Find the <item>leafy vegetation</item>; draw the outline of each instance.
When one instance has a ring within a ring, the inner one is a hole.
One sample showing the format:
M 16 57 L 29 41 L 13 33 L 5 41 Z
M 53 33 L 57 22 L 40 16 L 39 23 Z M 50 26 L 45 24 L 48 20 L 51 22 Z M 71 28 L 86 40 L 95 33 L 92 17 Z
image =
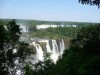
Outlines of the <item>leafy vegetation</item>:
M 95 26 L 91 26 L 83 28 L 78 32 L 77 38 L 72 40 L 72 44 L 68 50 L 65 50 L 65 51 L 61 59 L 58 60 L 57 65 L 57 69 L 58 75 L 98 75 L 100 74 L 99 69 L 100 71 L 100 58 L 99 60 L 100 56 L 100 45 L 99 47 L 100 43 L 100 25 L 93 25 Z
M 50 64 L 49 63 L 53 61 L 51 60 L 47 62 L 41 62 L 43 63 L 39 62 L 37 65 L 37 68 L 40 68 L 36 70 L 38 71 L 33 70 L 33 71 L 35 74 L 36 75 L 100 75 L 100 63 L 99 65 L 100 61 L 100 25 L 91 25 L 93 26 L 84 27 L 80 30 L 78 31 L 77 38 L 73 39 L 71 42 L 70 48 L 64 51 L 63 55 L 61 56 L 63 57 L 60 57 L 56 64 L 50 66 Z M 49 64 L 45 66 L 48 68 L 44 69 L 44 65 L 42 64 Z M 46 60 L 48 60 L 47 58 Z
M 15 59 L 16 61 L 18 57 L 19 59 L 18 61 L 23 64 L 24 64 L 24 59 L 33 52 L 29 47 L 29 44 L 22 42 L 19 41 L 20 36 L 21 34 L 19 25 L 16 24 L 15 20 L 12 20 L 8 22 L 1 20 L 0 21 L 0 75 L 6 75 L 11 74 L 9 75 L 15 74 L 16 70 L 15 66 L 17 67 L 21 66 L 18 64 L 17 66 L 15 63 Z
M 79 29 L 79 27 L 76 28 L 72 27 L 56 27 L 58 28 L 53 28 L 41 29 L 34 32 L 32 32 L 29 34 L 31 37 L 35 37 L 48 38 L 56 38 L 54 39 L 60 38 L 64 38 L 68 37 L 71 38 L 75 38 Z
M 53 71 L 55 67 L 55 65 L 53 61 L 50 57 L 51 54 L 46 52 L 44 52 L 44 57 L 43 55 L 44 59 L 43 61 L 37 61 L 39 62 L 34 65 L 34 69 L 32 71 L 32 67 L 29 65 L 28 64 L 25 68 L 25 75 L 51 75 L 51 74 Z
M 37 32 L 38 33 L 40 34 L 36 36 L 46 36 L 50 37 L 50 35 L 58 37 L 62 36 L 66 38 L 66 36 L 73 37 L 72 41 L 71 39 L 71 44 L 69 49 L 66 49 L 61 57 L 59 57 L 59 60 L 55 63 L 50 59 L 50 55 L 49 53 L 45 53 L 44 56 L 44 60 L 42 61 L 40 61 L 34 65 L 34 70 L 30 64 L 26 64 L 25 61 L 26 57 L 33 53 L 33 52 L 30 48 L 28 43 L 22 42 L 19 41 L 20 36 L 21 34 L 19 26 L 16 24 L 15 20 L 12 20 L 8 22 L 2 21 L 0 21 L 0 57 L 0 75 L 2 75 L 15 74 L 15 70 L 14 67 L 16 66 L 20 66 L 20 67 L 24 68 L 25 71 L 25 75 L 100 75 L 100 24 L 96 25 L 91 25 L 86 27 L 82 27 L 81 30 L 80 30 L 76 28 L 75 29 L 71 28 L 64 28 L 60 27 L 56 28 L 50 28 L 43 30 L 38 30 L 34 31 L 34 35 L 31 36 L 35 36 Z M 23 67 L 18 64 L 18 65 L 15 64 L 14 61 L 17 57 L 19 58 L 19 62 L 23 65 Z M 74 34 L 68 34 L 69 32 Z M 9 69 L 13 69 L 12 71 Z M 51 34 L 56 33 L 53 35 Z M 46 34 L 46 35 L 43 34 L 47 33 Z M 16 50 L 16 52 L 13 51 Z M 78 36 L 73 36 L 76 35 Z

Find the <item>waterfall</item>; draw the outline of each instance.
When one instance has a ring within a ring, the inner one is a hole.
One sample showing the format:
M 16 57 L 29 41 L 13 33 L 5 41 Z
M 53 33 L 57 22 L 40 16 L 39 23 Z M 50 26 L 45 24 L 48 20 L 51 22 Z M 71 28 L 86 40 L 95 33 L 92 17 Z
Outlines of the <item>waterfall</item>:
M 16 23 L 21 26 L 19 27 L 22 28 L 22 32 L 28 32 L 29 27 L 28 26 L 27 24 L 21 23 Z
M 54 53 L 58 53 L 58 46 L 56 40 L 52 40 L 53 51 Z
M 47 40 L 46 43 L 47 52 L 51 52 L 50 53 L 52 52 L 50 48 L 49 40 Z
M 42 61 L 43 59 L 43 51 L 40 45 L 39 44 L 36 44 L 35 48 L 36 46 L 37 55 L 38 59 Z
M 33 45 L 36 49 L 36 55 L 35 59 L 37 60 L 41 60 L 42 62 L 43 58 L 43 51 L 40 45 L 35 43 L 35 42 L 32 43 Z
M 62 39 L 60 42 L 60 53 L 63 54 L 63 51 L 65 48 L 64 40 Z
M 28 26 L 26 26 L 26 32 L 28 32 Z
M 62 50 L 66 49 L 65 48 L 64 40 L 62 38 Z
M 57 60 L 59 55 L 58 52 L 58 46 L 56 40 L 52 40 L 52 44 L 53 50 L 52 48 L 52 53 L 51 57 L 54 61 L 55 63 Z
M 46 49 L 46 53 L 47 52 L 51 53 L 51 59 L 55 60 L 53 61 L 56 62 L 59 56 L 62 55 L 63 51 L 65 48 L 64 40 L 62 39 L 58 40 L 58 43 L 57 40 L 53 40 L 55 39 L 51 40 L 42 39 L 40 40 L 36 40 L 36 42 L 32 42 L 32 45 L 35 47 L 36 51 L 36 55 L 35 59 L 37 60 L 41 60 L 42 62 L 43 58 L 43 52 L 45 51 L 41 45 L 41 43 L 45 45 Z M 51 45 L 50 43 L 51 41 Z M 38 41 L 38 42 L 37 43 L 37 41 Z

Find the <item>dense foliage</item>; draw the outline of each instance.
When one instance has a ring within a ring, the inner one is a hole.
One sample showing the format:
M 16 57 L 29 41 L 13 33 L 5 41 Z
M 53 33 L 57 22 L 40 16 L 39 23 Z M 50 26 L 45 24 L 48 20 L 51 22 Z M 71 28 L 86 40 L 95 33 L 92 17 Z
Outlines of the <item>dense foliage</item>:
M 9 75 L 14 74 L 15 74 L 16 70 L 15 65 L 16 67 L 21 65 L 16 65 L 15 63 L 15 59 L 16 61 L 18 57 L 19 59 L 17 60 L 21 63 L 24 63 L 24 59 L 26 58 L 26 56 L 33 52 L 31 50 L 28 46 L 29 46 L 29 44 L 22 42 L 19 41 L 20 37 L 21 34 L 19 25 L 16 24 L 15 20 L 12 20 L 8 22 L 1 20 L 0 21 L 0 75 L 6 75 L 11 74 Z
M 65 51 L 61 59 L 58 60 L 57 65 L 57 72 L 55 74 L 57 75 L 99 75 L 100 73 L 100 66 L 99 62 L 100 64 L 100 58 L 99 60 L 100 56 L 100 25 L 93 25 L 95 26 L 91 26 L 83 28 L 78 32 L 77 38 L 72 40 L 72 44 L 68 50 L 65 50 Z M 56 74 L 57 73 L 58 71 L 58 74 Z
M 55 28 L 50 28 L 37 30 L 34 32 L 33 31 L 29 33 L 29 36 L 34 37 L 48 38 L 56 38 L 54 39 L 60 38 L 64 38 L 68 37 L 71 38 L 75 38 L 77 34 L 77 33 L 80 28 L 78 27 L 74 28 L 76 27 L 59 27 Z M 34 29 L 33 28 L 33 30 L 34 30 Z
M 81 2 L 83 4 L 95 5 L 99 7 L 100 9 L 100 0 L 79 0 L 79 2 Z
M 16 69 L 14 67 L 16 66 L 20 67 L 20 68 L 22 67 L 25 72 L 25 75 L 100 75 L 100 24 L 96 25 L 91 25 L 86 27 L 82 27 L 81 30 L 80 30 L 76 28 L 64 28 L 60 27 L 56 28 L 50 28 L 43 30 L 34 31 L 34 33 L 36 35 L 35 33 L 40 33 L 43 37 L 44 35 L 44 33 L 48 32 L 47 33 L 46 35 L 49 36 L 55 33 L 54 35 L 57 37 L 56 34 L 60 34 L 60 36 L 66 36 L 75 37 L 71 42 L 70 48 L 65 50 L 64 53 L 59 59 L 56 63 L 56 64 L 50 59 L 50 55 L 49 53 L 45 53 L 44 56 L 44 60 L 39 62 L 32 66 L 30 64 L 26 64 L 25 61 L 26 57 L 30 55 L 32 52 L 33 51 L 29 48 L 29 44 L 28 44 L 24 42 L 20 42 L 19 39 L 21 34 L 20 29 L 20 27 L 16 24 L 15 20 L 12 20 L 8 22 L 0 21 L 0 57 L 0 75 L 15 74 Z M 17 64 L 17 65 L 13 61 L 17 59 L 15 58 L 19 58 L 19 61 L 21 65 Z M 74 34 L 68 35 L 69 31 L 71 33 L 76 33 Z M 76 35 L 78 36 L 73 36 Z M 24 65 L 23 67 L 21 66 Z M 34 70 L 33 68 L 34 66 Z
M 39 62 L 34 65 L 35 66 L 26 65 L 25 70 L 25 75 L 52 75 L 53 70 L 55 69 L 55 65 L 53 61 L 50 57 L 51 54 L 46 52 L 44 52 L 44 57 L 43 55 L 44 59 L 43 61 L 37 61 Z M 34 69 L 31 68 L 35 67 L 34 68 Z
M 66 38 L 67 37 L 73 39 L 71 38 L 76 38 L 78 31 L 79 30 L 83 27 L 85 27 L 89 25 L 96 25 L 94 23 L 88 24 L 88 23 L 85 25 L 80 23 L 80 25 L 76 25 L 76 27 L 74 27 L 70 25 L 69 26 L 68 28 L 65 24 L 64 27 L 59 26 L 61 27 L 52 28 L 52 27 L 44 29 L 39 29 L 39 30 L 35 27 L 37 26 L 29 26 L 29 30 L 28 34 L 30 37 L 34 37 L 47 38 L 47 39 L 50 38 L 56 38 L 54 39 L 61 38 Z M 70 21 L 70 23 L 71 23 L 71 22 Z
M 65 50 L 63 55 L 61 56 L 63 57 L 60 57 L 56 64 L 50 66 L 49 62 L 50 63 L 51 61 L 39 63 L 37 64 L 37 68 L 39 68 L 36 72 L 34 69 L 33 73 L 34 71 L 35 75 L 100 75 L 100 25 L 91 25 L 93 26 L 83 27 L 79 32 L 78 30 L 77 38 L 76 38 L 71 41 L 71 45 L 69 49 Z M 49 69 L 45 69 L 44 71 L 44 65 L 42 64 L 49 64 L 47 65 L 45 66 Z M 50 67 L 50 68 L 47 67 L 51 66 Z M 32 75 L 34 74 L 29 74 Z

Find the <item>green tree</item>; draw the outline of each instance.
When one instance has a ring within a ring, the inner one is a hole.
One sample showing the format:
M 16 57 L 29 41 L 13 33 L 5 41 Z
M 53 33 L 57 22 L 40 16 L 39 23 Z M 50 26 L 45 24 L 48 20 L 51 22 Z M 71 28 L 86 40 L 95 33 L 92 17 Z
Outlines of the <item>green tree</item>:
M 59 59 L 57 63 L 56 68 L 55 74 L 58 75 L 100 75 L 100 58 L 99 60 L 100 56 L 100 25 L 94 25 L 92 26 L 84 27 L 78 32 L 77 37 L 77 38 L 72 40 L 71 45 L 69 49 L 65 50 L 63 55 L 62 58 Z
M 53 71 L 55 67 L 55 65 L 53 61 L 50 57 L 51 54 L 46 52 L 44 54 L 44 60 L 42 61 L 37 61 L 39 62 L 34 65 L 35 66 L 34 73 L 36 75 L 52 75 L 53 73 Z
M 28 54 L 29 55 L 32 50 L 28 47 L 29 45 L 23 42 L 21 42 L 19 41 L 21 33 L 20 30 L 21 30 L 19 26 L 19 25 L 16 24 L 15 20 L 12 20 L 8 22 L 0 21 L 0 75 L 7 75 L 9 72 L 11 75 L 11 70 L 15 69 L 14 68 L 14 66 L 16 66 L 15 62 L 16 58 L 21 58 L 19 60 L 25 59 L 25 56 L 26 58 Z M 21 62 L 23 63 L 22 60 Z
M 34 73 L 32 67 L 28 64 L 24 67 L 25 73 L 25 75 L 36 75 L 35 72 Z

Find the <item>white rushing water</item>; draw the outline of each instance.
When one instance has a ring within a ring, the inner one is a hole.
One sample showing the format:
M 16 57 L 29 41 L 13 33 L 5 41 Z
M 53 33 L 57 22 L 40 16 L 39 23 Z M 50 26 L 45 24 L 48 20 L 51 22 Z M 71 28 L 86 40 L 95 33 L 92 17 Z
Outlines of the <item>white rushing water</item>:
M 43 52 L 44 52 L 43 48 L 40 43 L 43 43 L 44 44 L 46 49 L 45 50 L 50 53 L 51 53 L 51 60 L 52 58 L 54 62 L 56 62 L 59 56 L 62 55 L 63 51 L 65 48 L 64 40 L 62 39 L 58 41 L 60 43 L 57 43 L 57 40 L 53 40 L 55 39 L 51 40 L 51 46 L 50 44 L 50 40 L 39 40 L 37 44 L 37 42 L 32 42 L 32 45 L 35 47 L 36 51 L 36 55 L 35 59 L 37 60 L 41 60 L 42 62 L 43 58 Z
M 37 63 L 39 59 L 40 60 L 42 61 L 43 59 L 43 55 L 44 51 L 51 53 L 51 60 L 52 58 L 55 63 L 56 63 L 56 62 L 58 58 L 58 57 L 62 55 L 65 48 L 65 44 L 64 39 L 60 39 L 58 40 L 52 39 L 48 40 L 46 39 L 42 39 L 36 40 L 32 39 L 31 44 L 33 46 L 34 46 L 36 53 L 37 54 L 29 55 L 31 56 L 27 59 L 25 60 L 28 61 L 29 61 L 33 64 Z M 48 25 L 42 24 L 44 25 L 38 25 L 37 26 L 36 25 L 37 29 L 43 29 L 51 27 L 53 28 L 58 27 L 64 27 L 64 25 Z M 28 29 L 30 28 L 28 26 L 23 24 L 19 24 L 22 29 L 22 32 L 26 32 L 26 33 L 30 31 Z M 16 72 L 16 75 L 22 75 L 22 73 L 20 69 L 19 68 Z M 65 26 L 70 27 L 71 25 L 67 25 Z M 43 47 L 42 45 L 41 47 L 41 43 L 45 46 Z M 76 27 L 76 25 L 72 25 L 74 27 Z M 14 50 L 14 53 L 16 53 L 16 50 Z M 14 62 L 17 63 L 17 62 L 18 61 Z M 24 40 L 26 41 L 25 38 Z M 30 59 L 33 58 L 35 59 Z
M 64 40 L 62 39 L 59 40 L 59 42 L 57 42 L 57 40 L 54 39 L 51 40 L 51 44 L 50 44 L 50 40 L 47 40 L 47 39 L 41 39 L 41 40 L 37 40 L 37 42 L 35 40 L 33 40 L 32 45 L 35 47 L 36 50 L 36 55 L 33 56 L 32 54 L 32 57 L 35 57 L 36 60 L 43 60 L 43 51 L 45 51 L 46 50 L 48 52 L 51 53 L 51 57 L 54 60 L 54 62 L 56 62 L 58 58 L 58 56 L 60 56 L 63 52 L 64 49 L 65 49 L 65 44 L 64 44 Z M 45 28 L 53 27 L 53 28 L 62 26 L 61 27 L 64 27 L 64 25 L 46 25 L 46 24 L 43 24 L 43 25 L 36 25 L 37 29 L 45 29 Z M 22 29 L 22 32 L 29 32 L 28 28 L 29 28 L 27 25 L 24 25 L 24 24 L 19 24 Z M 39 43 L 45 43 L 46 45 L 45 45 L 46 48 L 45 48 L 45 50 L 44 50 L 44 48 L 42 48 L 42 46 Z M 67 27 L 71 25 L 66 25 Z M 75 25 L 73 25 L 73 28 Z M 39 42 L 37 43 L 37 42 Z
M 38 44 L 35 46 L 36 48 L 38 60 L 41 60 L 42 62 L 43 58 L 43 51 L 40 45 Z
M 42 24 L 40 25 L 36 25 L 36 27 L 39 31 L 39 29 L 43 29 L 50 28 L 51 26 L 51 28 L 64 27 L 77 27 L 77 25 L 58 25 L 46 24 Z M 23 24 L 25 23 L 18 23 L 16 24 L 20 25 L 21 29 L 22 27 L 22 32 L 29 32 L 29 27 L 31 26 L 27 25 Z
M 77 27 L 77 25 L 58 25 L 46 24 L 42 24 L 40 25 L 36 25 L 37 29 L 45 29 L 50 27 L 54 28 L 59 27 Z
M 62 39 L 60 42 L 60 46 L 61 54 L 63 54 L 63 51 L 65 48 L 64 40 Z
M 58 46 L 56 40 L 52 40 L 52 45 L 53 49 L 52 50 L 52 55 L 51 57 L 54 61 L 55 63 L 56 61 L 57 60 L 59 55 L 58 50 Z
M 46 42 L 46 46 L 47 52 L 51 52 L 50 53 L 52 52 L 50 47 L 49 40 L 44 41 Z

